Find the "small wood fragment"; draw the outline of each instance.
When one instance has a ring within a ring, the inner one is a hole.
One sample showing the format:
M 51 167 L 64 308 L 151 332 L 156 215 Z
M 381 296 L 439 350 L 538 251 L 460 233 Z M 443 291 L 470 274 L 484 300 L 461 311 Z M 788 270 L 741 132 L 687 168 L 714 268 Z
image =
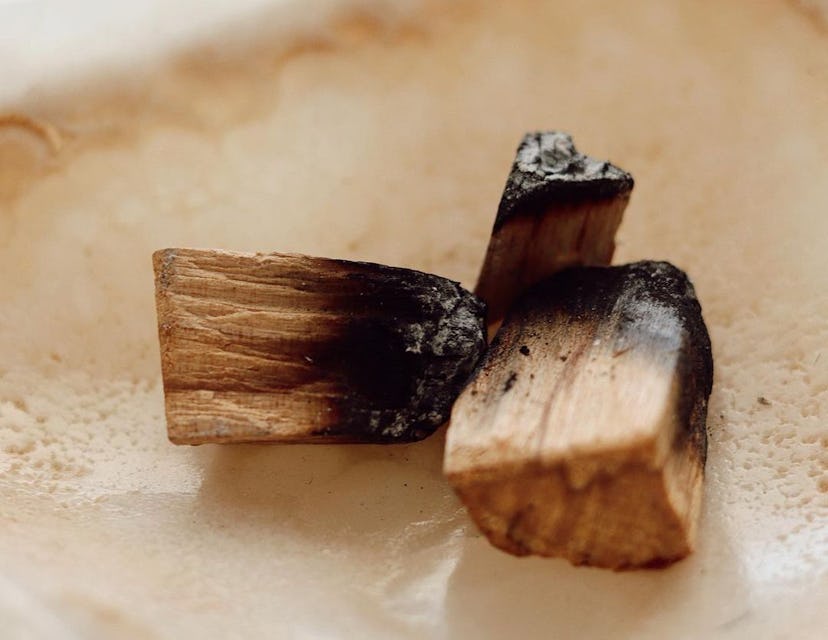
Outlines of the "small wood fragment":
M 488 304 L 489 323 L 497 323 L 520 294 L 533 284 L 569 266 L 578 265 L 608 265 L 615 250 L 614 238 L 635 182 L 629 174 L 608 162 L 597 160 L 579 153 L 569 135 L 555 131 L 528 133 L 521 142 L 501 200 L 484 263 L 474 292 Z
M 494 545 L 512 554 L 566 557 L 573 563 L 618 569 L 664 565 L 686 556 L 693 548 L 701 499 L 706 447 L 706 414 L 713 373 L 710 342 L 692 284 L 683 272 L 664 262 L 642 262 L 620 267 L 577 267 L 565 271 L 531 289 L 508 314 L 472 382 L 456 402 L 447 436 L 444 471 L 473 518 Z
M 177 444 L 248 442 L 408 442 L 426 437 L 448 418 L 452 404 L 485 349 L 485 305 L 453 281 L 416 271 L 373 264 L 285 254 L 246 254 L 215 250 L 165 249 L 153 255 L 168 435 Z

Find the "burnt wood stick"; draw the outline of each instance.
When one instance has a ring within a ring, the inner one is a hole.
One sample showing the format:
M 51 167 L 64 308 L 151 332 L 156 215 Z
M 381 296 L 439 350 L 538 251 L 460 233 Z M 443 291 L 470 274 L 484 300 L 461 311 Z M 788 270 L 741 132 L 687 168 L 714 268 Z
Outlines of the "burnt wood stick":
M 531 288 L 508 314 L 474 378 L 455 404 L 447 436 L 444 471 L 474 520 L 494 545 L 514 555 L 564 556 L 574 563 L 619 569 L 662 565 L 680 559 L 693 549 L 700 506 L 706 450 L 706 415 L 713 374 L 710 340 L 692 284 L 683 272 L 664 262 L 644 262 L 618 267 L 578 267 L 567 270 Z
M 578 152 L 570 135 L 553 131 L 527 134 L 521 142 L 500 203 L 486 255 L 474 292 L 488 304 L 488 322 L 495 324 L 502 318 L 516 298 L 531 285 L 569 266 L 578 265 L 608 265 L 615 250 L 614 238 L 634 185 L 633 178 L 626 172 L 608 162 L 594 159 Z
M 169 440 L 179 444 L 250 442 L 409 442 L 427 436 L 448 418 L 452 404 L 485 349 L 485 305 L 453 281 L 417 271 L 373 264 L 285 254 L 246 254 L 215 250 L 167 249 L 154 253 L 158 321 Z

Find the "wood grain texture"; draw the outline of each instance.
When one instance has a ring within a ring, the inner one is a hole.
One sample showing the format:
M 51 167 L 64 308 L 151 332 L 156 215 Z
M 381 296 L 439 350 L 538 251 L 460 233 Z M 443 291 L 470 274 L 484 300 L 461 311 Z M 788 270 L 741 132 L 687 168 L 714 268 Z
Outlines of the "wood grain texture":
M 565 557 L 574 563 L 614 568 L 657 566 L 685 557 L 693 547 L 700 504 L 706 449 L 705 420 L 713 373 L 710 343 L 693 287 L 683 272 L 666 263 L 647 262 L 618 267 L 585 267 L 569 269 L 529 290 L 507 316 L 473 380 L 454 405 L 443 469 L 482 532 L 498 547 L 516 555 L 534 554 Z
M 156 295 L 168 432 L 173 443 L 194 444 L 213 442 L 406 442 L 426 437 L 447 419 L 453 402 L 485 349 L 485 305 L 456 283 L 430 274 L 372 264 L 284 254 L 246 254 L 212 250 L 170 249 L 155 252 Z
M 560 132 L 528 133 L 521 142 L 500 203 L 491 238 L 475 291 L 489 306 L 489 322 L 494 323 L 500 320 L 517 297 L 530 286 L 570 265 L 608 265 L 616 248 L 614 240 L 634 184 L 630 175 L 612 164 L 578 153 L 570 136 Z

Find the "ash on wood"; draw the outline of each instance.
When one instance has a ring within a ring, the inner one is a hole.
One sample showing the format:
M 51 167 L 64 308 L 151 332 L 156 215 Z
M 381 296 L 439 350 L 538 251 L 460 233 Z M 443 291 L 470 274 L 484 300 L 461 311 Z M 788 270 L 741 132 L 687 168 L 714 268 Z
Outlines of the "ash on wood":
M 455 404 L 447 437 L 444 471 L 475 521 L 495 546 L 516 555 L 562 556 L 574 563 L 621 569 L 664 565 L 687 555 L 693 548 L 701 497 L 706 448 L 706 415 L 713 374 L 710 342 L 692 284 L 683 272 L 664 262 L 642 262 L 620 267 L 577 267 L 565 271 L 529 290 L 505 319 L 474 379 Z
M 244 254 L 213 250 L 171 249 L 155 252 L 156 295 L 169 440 L 179 444 L 267 441 L 272 442 L 410 442 L 427 436 L 448 418 L 453 403 L 485 349 L 485 305 L 455 282 L 421 272 L 373 264 L 282 254 Z
M 634 185 L 631 175 L 612 164 L 591 158 L 578 152 L 570 136 L 561 132 L 537 132 L 526 135 L 520 145 L 501 200 L 489 245 L 475 291 L 488 305 L 490 323 L 500 320 L 520 293 L 533 284 L 569 266 L 578 265 L 606 265 L 610 263 L 615 247 L 614 238 Z

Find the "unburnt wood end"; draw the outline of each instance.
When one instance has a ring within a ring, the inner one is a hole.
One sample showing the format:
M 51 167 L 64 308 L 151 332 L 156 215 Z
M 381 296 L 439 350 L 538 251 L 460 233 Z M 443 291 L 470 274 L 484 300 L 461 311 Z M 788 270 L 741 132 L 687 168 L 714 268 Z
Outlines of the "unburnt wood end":
M 560 132 L 537 132 L 526 135 L 520 145 L 500 203 L 490 241 L 475 291 L 489 306 L 489 322 L 495 323 L 500 320 L 520 293 L 533 284 L 570 265 L 605 265 L 610 263 L 615 247 L 614 237 L 633 188 L 633 179 L 628 173 L 607 162 L 591 158 L 578 152 L 570 136 Z
M 173 443 L 190 444 L 217 442 L 407 442 L 425 437 L 447 419 L 453 402 L 485 349 L 485 305 L 455 282 L 421 272 L 372 264 L 284 254 L 245 254 L 214 250 L 166 249 L 153 254 L 168 433 Z
M 713 373 L 710 343 L 693 287 L 683 272 L 665 262 L 645 262 L 619 267 L 578 267 L 563 272 L 528 291 L 507 316 L 473 380 L 455 404 L 446 445 L 444 471 L 474 519 L 493 544 L 510 553 L 567 557 L 571 562 L 619 569 L 661 565 L 684 557 L 693 547 L 700 504 L 706 449 L 705 420 Z

